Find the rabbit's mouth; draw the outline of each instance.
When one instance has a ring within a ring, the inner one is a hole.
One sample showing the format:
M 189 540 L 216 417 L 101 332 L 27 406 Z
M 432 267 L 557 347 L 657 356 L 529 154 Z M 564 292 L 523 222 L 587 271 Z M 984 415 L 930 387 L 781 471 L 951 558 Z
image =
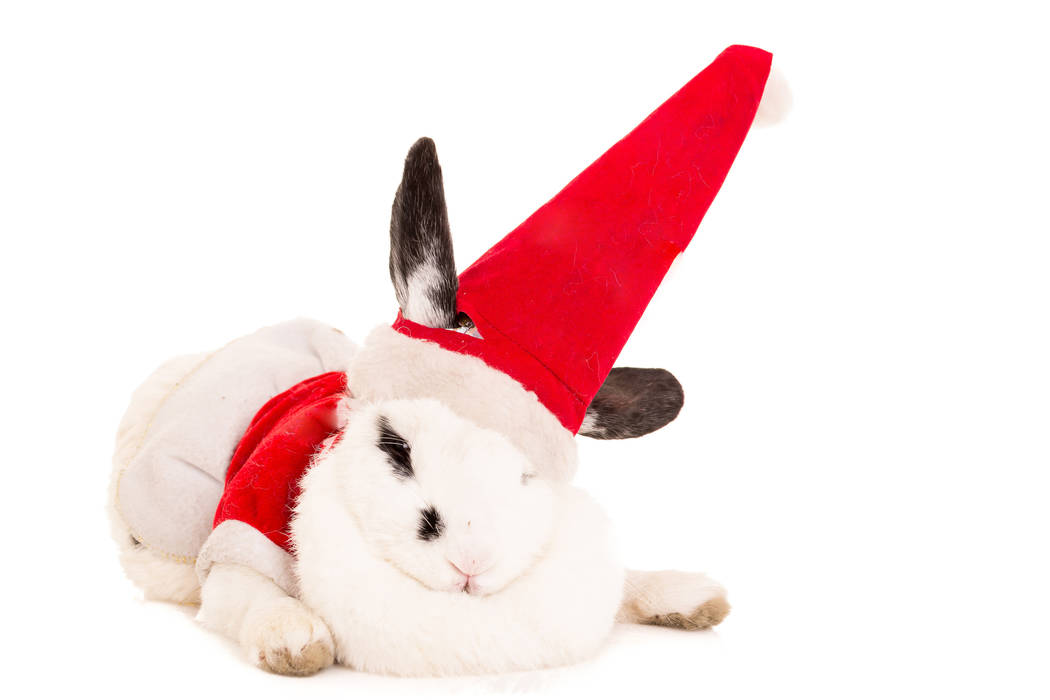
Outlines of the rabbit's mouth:
M 392 558 L 383 557 L 387 564 L 393 569 L 402 575 L 414 581 L 424 588 L 428 590 L 440 593 L 449 593 L 457 595 L 467 595 L 477 598 L 487 597 L 498 593 L 526 574 L 531 566 L 506 580 L 494 580 L 489 571 L 475 575 L 458 574 L 455 580 L 450 583 L 444 582 L 436 584 L 408 570 Z
M 467 576 L 465 580 L 461 583 L 459 588 L 462 592 L 472 596 L 482 597 L 488 595 L 494 591 L 483 583 L 478 581 L 481 576 Z
M 488 569 L 482 572 L 468 566 L 466 571 L 462 566 L 449 559 L 449 563 L 454 572 L 457 580 L 453 587 L 453 590 L 458 590 L 471 595 L 477 595 L 482 594 L 485 589 L 478 581 L 485 574 Z

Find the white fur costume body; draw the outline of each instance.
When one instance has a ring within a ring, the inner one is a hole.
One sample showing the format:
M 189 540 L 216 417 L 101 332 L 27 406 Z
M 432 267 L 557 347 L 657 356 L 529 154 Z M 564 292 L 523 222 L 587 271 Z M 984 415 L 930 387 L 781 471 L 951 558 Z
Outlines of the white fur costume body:
M 213 352 L 177 357 L 162 366 L 135 392 L 118 430 L 110 490 L 110 512 L 113 534 L 121 548 L 121 559 L 130 577 L 152 597 L 194 603 L 199 597 L 199 580 L 193 569 L 206 539 L 214 552 L 210 559 L 250 564 L 287 587 L 295 583 L 288 559 L 280 549 L 249 533 L 244 535 L 244 546 L 222 548 L 231 537 L 212 538 L 212 523 L 231 455 L 255 413 L 268 399 L 303 380 L 326 371 L 345 370 L 357 349 L 341 332 L 313 320 L 298 319 L 264 328 L 235 340 Z M 239 555 L 254 549 L 257 553 L 249 563 Z

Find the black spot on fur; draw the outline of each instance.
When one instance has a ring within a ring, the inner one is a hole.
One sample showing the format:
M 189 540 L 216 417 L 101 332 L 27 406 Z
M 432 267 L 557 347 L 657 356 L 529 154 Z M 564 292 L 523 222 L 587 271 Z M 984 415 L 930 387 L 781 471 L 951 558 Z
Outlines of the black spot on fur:
M 411 449 L 406 440 L 399 435 L 391 426 L 388 419 L 384 416 L 380 416 L 377 421 L 378 435 L 376 446 L 387 455 L 388 461 L 397 477 L 401 479 L 407 479 L 412 478 L 414 474 L 411 461 Z
M 393 201 L 390 231 L 391 242 L 389 268 L 398 303 L 403 311 L 408 307 L 408 281 L 412 273 L 425 266 L 434 276 L 424 291 L 428 308 L 426 317 L 409 319 L 435 327 L 450 328 L 454 325 L 456 314 L 456 294 L 458 287 L 451 236 L 443 188 L 442 174 L 434 142 L 425 137 L 418 140 L 411 148 L 405 160 L 403 178 Z
M 650 433 L 672 421 L 679 413 L 684 402 L 684 392 L 679 382 L 669 371 L 659 369 L 613 368 L 587 410 L 585 421 L 587 429 L 581 429 L 580 434 L 589 437 L 601 439 L 619 439 L 636 437 Z
M 418 538 L 425 541 L 430 541 L 439 537 L 445 531 L 445 526 L 440 515 L 433 506 L 429 507 L 421 511 L 419 524 L 417 534 Z

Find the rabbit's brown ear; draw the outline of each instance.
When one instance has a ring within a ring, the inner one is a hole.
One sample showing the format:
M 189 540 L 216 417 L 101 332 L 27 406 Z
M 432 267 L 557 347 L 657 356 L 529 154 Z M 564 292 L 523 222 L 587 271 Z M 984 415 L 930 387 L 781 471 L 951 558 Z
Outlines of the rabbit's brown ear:
M 448 328 L 454 325 L 458 282 L 443 187 L 442 174 L 433 140 L 423 137 L 414 144 L 406 157 L 403 178 L 393 201 L 390 231 L 391 244 L 389 266 L 397 300 L 405 318 L 429 327 Z
M 672 421 L 678 414 L 684 402 L 684 392 L 676 378 L 668 370 L 619 367 L 612 370 L 587 409 L 579 434 L 596 439 L 618 439 L 638 437 L 657 430 Z

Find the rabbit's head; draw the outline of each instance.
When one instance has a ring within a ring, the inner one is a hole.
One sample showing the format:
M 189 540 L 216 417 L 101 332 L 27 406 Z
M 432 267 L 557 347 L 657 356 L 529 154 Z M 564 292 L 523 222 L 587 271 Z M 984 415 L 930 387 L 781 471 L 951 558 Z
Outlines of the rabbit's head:
M 484 595 L 497 592 L 528 569 L 551 537 L 553 512 L 551 484 L 535 477 L 535 466 L 503 436 L 460 417 L 432 399 L 378 401 L 353 410 L 340 442 L 329 451 L 325 461 L 338 472 L 338 498 L 352 514 L 357 528 L 373 553 L 429 589 Z
M 488 429 L 527 460 L 532 471 L 546 479 L 569 480 L 576 469 L 575 436 L 536 395 L 515 378 L 468 353 L 453 352 L 438 344 L 383 326 L 372 331 L 353 361 L 347 376 L 354 395 L 371 403 L 401 399 L 435 399 L 429 413 L 451 424 L 464 419 L 477 427 Z M 475 327 L 473 320 L 456 307 L 458 284 L 440 166 L 433 141 L 425 137 L 414 144 L 406 158 L 403 179 L 394 200 L 391 223 L 390 272 L 402 316 L 418 329 L 449 329 L 472 335 L 470 342 L 487 343 Z M 588 407 L 578 433 L 595 438 L 629 438 L 646 434 L 674 420 L 683 404 L 683 392 L 677 380 L 664 369 L 613 368 Z M 460 431 L 454 436 L 434 436 L 434 440 L 446 440 L 445 455 L 454 455 L 471 448 L 454 442 L 471 438 Z M 489 461 L 500 461 L 502 451 Z

